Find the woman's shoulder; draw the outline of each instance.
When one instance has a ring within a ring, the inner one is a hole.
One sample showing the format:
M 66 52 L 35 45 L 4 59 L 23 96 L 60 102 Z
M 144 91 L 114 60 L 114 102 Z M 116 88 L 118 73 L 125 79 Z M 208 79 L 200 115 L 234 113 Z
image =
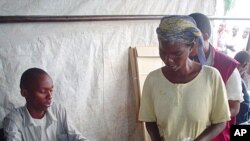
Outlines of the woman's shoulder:
M 148 73 L 145 81 L 151 81 L 149 82 L 154 81 L 152 82 L 157 81 L 158 81 L 160 77 L 161 78 L 163 76 L 162 72 L 162 68 L 157 68 L 159 69 L 156 69 Z
M 159 68 L 154 70 L 150 72 L 149 72 L 148 76 L 156 76 L 162 73 L 162 68 Z
M 207 73 L 216 75 L 220 75 L 219 71 L 215 68 L 211 66 L 205 65 L 203 65 L 202 68 L 203 71 Z

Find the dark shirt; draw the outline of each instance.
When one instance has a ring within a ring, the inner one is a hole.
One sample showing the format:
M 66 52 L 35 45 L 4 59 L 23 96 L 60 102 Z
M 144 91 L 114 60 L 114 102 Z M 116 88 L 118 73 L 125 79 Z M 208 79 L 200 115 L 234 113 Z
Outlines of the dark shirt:
M 247 90 L 246 84 L 245 83 L 243 79 L 242 81 L 242 93 L 244 94 L 243 98 L 244 100 L 240 105 L 240 110 L 237 116 L 236 115 L 236 120 L 237 124 L 241 124 L 246 122 L 249 121 L 250 117 L 250 96 Z
M 0 128 L 0 141 L 3 141 L 4 139 L 3 130 L 4 129 Z

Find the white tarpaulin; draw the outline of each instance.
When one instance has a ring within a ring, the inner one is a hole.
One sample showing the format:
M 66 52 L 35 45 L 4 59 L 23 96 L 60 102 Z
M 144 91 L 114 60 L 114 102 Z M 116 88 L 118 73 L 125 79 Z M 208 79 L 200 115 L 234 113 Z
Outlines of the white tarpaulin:
M 132 86 L 128 55 L 128 48 L 131 46 L 154 46 L 158 44 L 156 36 L 155 30 L 159 23 L 159 20 L 139 20 L 133 21 L 124 21 L 55 22 L 29 23 L 0 23 L 0 122 L 12 107 L 17 107 L 25 104 L 25 100 L 20 94 L 19 83 L 22 72 L 31 67 L 39 67 L 47 71 L 52 77 L 54 81 L 54 101 L 64 105 L 75 124 L 82 134 L 92 141 L 142 141 L 141 137 L 137 131 L 136 126 L 136 112 L 134 108 L 135 104 Z M 148 15 L 153 15 L 188 14 L 194 12 L 201 12 L 209 15 L 213 15 L 215 11 L 216 0 L 211 0 L 207 1 L 201 0 L 135 0 L 55 0 L 51 1 L 47 0 L 0 0 L 0 16 L 21 15 L 49 15 L 53 16 L 62 15 L 137 15 L 141 14 Z

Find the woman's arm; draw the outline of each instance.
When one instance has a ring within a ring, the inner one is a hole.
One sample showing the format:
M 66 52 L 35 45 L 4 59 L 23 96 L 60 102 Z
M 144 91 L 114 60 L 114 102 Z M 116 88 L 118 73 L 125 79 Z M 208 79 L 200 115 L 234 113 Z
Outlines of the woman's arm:
M 222 122 L 222 123 L 213 124 L 204 130 L 194 141 L 210 141 L 218 135 L 219 133 L 223 131 L 226 125 L 226 122 Z
M 146 128 L 150 136 L 152 141 L 161 141 L 159 130 L 157 125 L 156 122 L 146 122 Z

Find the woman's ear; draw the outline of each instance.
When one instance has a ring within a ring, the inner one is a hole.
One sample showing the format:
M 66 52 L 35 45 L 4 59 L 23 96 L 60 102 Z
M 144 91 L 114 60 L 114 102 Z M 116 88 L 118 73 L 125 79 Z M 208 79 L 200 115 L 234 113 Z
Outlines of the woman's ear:
M 190 50 L 190 52 L 192 52 L 194 48 L 194 45 L 191 45 Z
M 193 41 L 192 45 L 191 46 L 190 51 L 196 53 L 194 54 L 198 53 L 198 45 L 196 41 L 197 40 Z
M 194 41 L 191 45 L 190 49 L 190 53 L 189 56 L 192 57 L 196 56 L 198 53 L 198 47 L 196 42 Z

